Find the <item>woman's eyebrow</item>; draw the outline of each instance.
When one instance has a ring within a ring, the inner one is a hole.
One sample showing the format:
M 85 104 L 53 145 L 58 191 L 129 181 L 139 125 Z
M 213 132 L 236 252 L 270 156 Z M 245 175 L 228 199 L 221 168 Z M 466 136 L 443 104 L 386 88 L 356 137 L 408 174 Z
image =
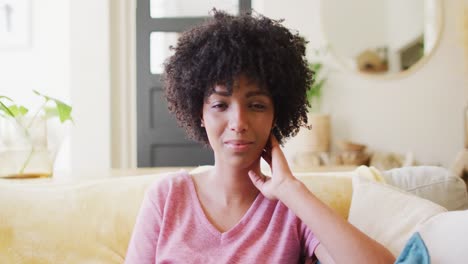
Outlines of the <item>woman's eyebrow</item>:
M 232 94 L 227 91 L 217 91 L 215 90 L 211 93 L 214 94 L 222 96 L 229 96 Z
M 248 97 L 259 96 L 265 96 L 270 97 L 270 94 L 268 92 L 261 90 L 257 90 L 259 91 L 251 91 L 247 93 L 245 97 L 250 98 Z
M 247 98 L 255 96 L 264 96 L 268 97 L 272 96 L 266 91 L 262 90 L 256 90 L 254 91 L 250 91 L 245 94 L 246 99 Z M 222 91 L 218 91 L 214 90 L 211 95 L 217 95 L 227 97 L 231 96 L 233 94 L 223 90 Z

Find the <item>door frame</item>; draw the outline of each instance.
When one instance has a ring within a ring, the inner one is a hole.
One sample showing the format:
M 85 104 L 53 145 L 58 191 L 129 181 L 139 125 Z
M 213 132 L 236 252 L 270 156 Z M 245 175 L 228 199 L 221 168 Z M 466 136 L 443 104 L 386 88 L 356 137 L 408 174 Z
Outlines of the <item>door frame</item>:
M 112 168 L 132 169 L 137 167 L 137 138 L 136 119 L 137 115 L 136 108 L 136 46 L 136 8 L 137 0 L 113 0 L 109 1 L 110 7 L 110 22 L 111 82 L 111 163 Z

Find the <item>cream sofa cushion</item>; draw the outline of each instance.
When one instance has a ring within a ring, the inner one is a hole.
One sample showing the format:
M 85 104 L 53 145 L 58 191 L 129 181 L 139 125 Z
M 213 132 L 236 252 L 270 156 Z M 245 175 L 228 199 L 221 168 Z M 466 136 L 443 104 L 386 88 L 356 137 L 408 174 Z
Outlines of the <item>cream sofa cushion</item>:
M 383 245 L 392 252 L 393 256 L 398 256 L 409 238 L 415 231 L 417 226 L 433 216 L 446 211 L 446 209 L 428 200 L 420 198 L 412 194 L 403 191 L 389 185 L 366 179 L 356 174 L 352 179 L 353 183 L 353 192 L 348 221 L 363 232 Z
M 467 248 L 468 242 L 468 210 L 462 211 L 455 211 L 438 214 L 416 228 L 424 242 L 429 254 L 432 264 L 453 263 L 464 263 L 468 262 L 468 252 Z
M 299 173 L 294 176 L 301 180 L 312 193 L 331 208 L 343 218 L 347 219 L 351 202 L 352 191 L 352 181 L 351 181 L 353 173 L 342 172 L 340 173 Z
M 125 177 L 70 184 L 38 183 L 16 183 L 6 180 L 0 180 L 0 263 L 100 263 L 123 263 L 128 243 L 139 207 L 146 187 L 159 176 L 152 175 L 149 176 Z
M 386 182 L 408 192 L 423 198 L 428 199 L 444 207 L 448 210 L 461 210 L 468 209 L 468 195 L 465 182 L 460 178 L 454 175 L 448 170 L 442 167 L 430 166 L 419 166 L 415 167 L 406 167 L 389 170 L 382 173 L 383 176 Z
M 384 178 L 380 174 L 378 170 L 372 167 L 360 166 L 355 171 L 346 172 L 298 173 L 294 175 L 301 180 L 313 194 L 316 196 L 346 220 L 348 217 L 351 204 L 351 198 L 353 191 L 352 180 L 355 175 L 359 175 L 361 178 L 379 182 L 384 182 Z

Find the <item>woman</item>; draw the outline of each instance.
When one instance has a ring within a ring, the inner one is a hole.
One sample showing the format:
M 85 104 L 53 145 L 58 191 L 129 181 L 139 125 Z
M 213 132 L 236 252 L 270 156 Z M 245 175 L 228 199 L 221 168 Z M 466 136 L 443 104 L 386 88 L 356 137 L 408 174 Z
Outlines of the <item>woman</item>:
M 279 145 L 283 139 L 296 134 L 299 128 L 307 124 L 307 111 L 306 92 L 311 83 L 312 76 L 305 58 L 305 40 L 297 34 L 293 34 L 279 23 L 262 16 L 243 15 L 236 17 L 214 10 L 214 19 L 183 33 L 173 54 L 165 65 L 165 80 L 166 96 L 170 109 L 191 138 L 209 145 L 214 152 L 215 164 L 211 170 L 193 174 L 182 171 L 170 174 L 150 187 L 143 202 L 127 253 L 126 263 L 304 263 L 319 259 L 321 263 L 393 263 L 394 259 L 390 252 L 345 221 L 314 196 L 305 186 L 293 176 Z M 266 159 L 272 170 L 272 177 L 265 177 L 260 170 L 260 158 Z

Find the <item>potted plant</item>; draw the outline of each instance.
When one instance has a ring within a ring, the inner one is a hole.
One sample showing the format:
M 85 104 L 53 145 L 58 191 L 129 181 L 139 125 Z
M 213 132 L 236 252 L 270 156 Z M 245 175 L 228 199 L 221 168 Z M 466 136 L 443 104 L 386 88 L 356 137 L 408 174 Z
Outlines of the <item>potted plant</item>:
M 312 126 L 312 129 L 308 133 L 309 142 L 308 143 L 309 150 L 313 152 L 330 152 L 330 115 L 321 112 L 322 94 L 324 85 L 326 84 L 327 79 L 323 63 L 319 62 L 310 63 L 310 67 L 314 72 L 313 82 L 307 93 L 307 98 L 310 104 L 308 119 L 308 124 Z
M 307 99 L 310 104 L 309 112 L 313 112 L 316 113 L 320 112 L 321 108 L 322 89 L 327 80 L 326 76 L 324 76 L 323 67 L 323 63 L 319 62 L 315 62 L 309 64 L 310 69 L 314 72 L 312 85 L 311 85 L 309 90 L 307 92 Z
M 327 81 L 327 78 L 323 62 L 317 61 L 309 64 L 310 69 L 314 72 L 313 81 L 307 93 L 307 99 L 310 105 L 308 116 L 308 124 L 311 129 L 304 128 L 300 130 L 295 141 L 300 142 L 297 148 L 295 158 L 292 160 L 297 167 L 302 167 L 319 166 L 324 164 L 330 150 L 330 115 L 321 112 L 323 89 Z M 316 51 L 317 56 L 323 54 L 323 51 Z
M 62 125 L 68 121 L 72 121 L 71 113 L 72 109 L 69 105 L 59 100 L 40 93 L 36 91 L 33 91 L 36 95 L 41 97 L 43 101 L 42 105 L 34 111 L 30 111 L 24 106 L 17 104 L 7 96 L 0 95 L 0 178 L 21 178 L 48 177 L 52 175 L 53 165 L 66 128 Z

